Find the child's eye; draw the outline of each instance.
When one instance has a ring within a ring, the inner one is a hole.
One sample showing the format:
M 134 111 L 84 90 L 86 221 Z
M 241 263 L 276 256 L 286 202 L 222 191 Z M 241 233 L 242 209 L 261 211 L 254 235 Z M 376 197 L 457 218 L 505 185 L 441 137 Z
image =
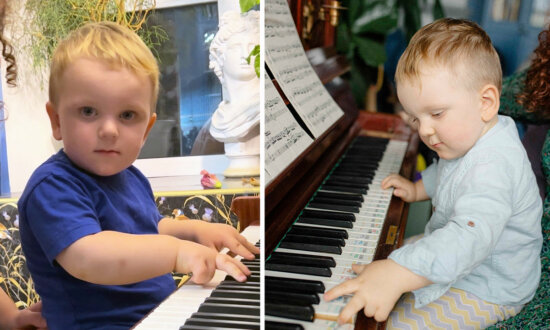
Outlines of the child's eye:
M 443 113 L 443 111 L 435 113 L 434 114 L 433 112 L 432 117 L 436 118 L 440 117 Z
M 124 111 L 120 116 L 121 119 L 126 120 L 130 120 L 134 118 L 135 118 L 136 115 L 134 111 Z
M 79 109 L 81 114 L 86 117 L 91 117 L 97 114 L 96 110 L 91 107 L 86 106 Z

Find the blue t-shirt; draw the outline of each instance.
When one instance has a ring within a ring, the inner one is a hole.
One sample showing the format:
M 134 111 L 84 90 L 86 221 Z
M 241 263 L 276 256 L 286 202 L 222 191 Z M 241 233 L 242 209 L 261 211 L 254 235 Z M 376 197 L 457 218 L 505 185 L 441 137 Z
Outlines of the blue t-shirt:
M 55 260 L 60 252 L 82 237 L 107 230 L 133 234 L 158 234 L 158 223 L 162 217 L 155 204 L 150 184 L 140 171 L 133 166 L 113 176 L 103 177 L 90 174 L 76 167 L 61 150 L 38 168 L 31 177 L 18 203 L 20 215 L 20 231 L 23 250 L 37 291 L 43 302 L 43 313 L 50 329 L 127 329 L 132 326 L 175 290 L 175 282 L 170 274 L 128 285 L 97 285 L 80 280 L 67 273 Z

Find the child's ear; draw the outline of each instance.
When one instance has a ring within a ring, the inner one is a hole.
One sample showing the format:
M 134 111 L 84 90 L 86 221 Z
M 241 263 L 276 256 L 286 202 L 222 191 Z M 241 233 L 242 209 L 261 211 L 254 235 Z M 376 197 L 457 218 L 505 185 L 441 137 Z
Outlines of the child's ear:
M 56 110 L 54 105 L 49 100 L 46 104 L 46 109 L 49 117 L 52 130 L 52 134 L 55 139 L 58 140 L 62 140 L 62 137 L 60 129 L 60 123 L 59 116 Z
M 497 116 L 500 104 L 500 94 L 498 88 L 492 84 L 488 84 L 483 87 L 480 94 L 481 96 L 481 117 L 484 122 L 488 122 Z
M 144 144 L 146 140 L 151 129 L 156 121 L 157 115 L 156 117 L 156 113 L 153 113 L 150 118 L 147 126 L 146 131 L 143 138 L 143 144 Z

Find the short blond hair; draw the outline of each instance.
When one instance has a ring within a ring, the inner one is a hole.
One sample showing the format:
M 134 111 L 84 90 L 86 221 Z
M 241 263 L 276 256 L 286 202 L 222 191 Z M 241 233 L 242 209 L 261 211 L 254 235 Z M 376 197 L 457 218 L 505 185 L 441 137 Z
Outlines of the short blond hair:
M 428 67 L 447 68 L 461 79 L 469 90 L 477 91 L 487 84 L 491 84 L 498 88 L 500 93 L 502 86 L 502 70 L 498 54 L 493 46 L 490 38 L 484 30 L 474 22 L 462 19 L 444 18 L 435 21 L 425 26 L 415 33 L 398 63 L 395 75 L 395 80 L 397 84 L 404 81 L 418 82 L 422 68 Z
M 159 87 L 159 70 L 157 62 L 151 51 L 137 34 L 127 28 L 115 23 L 106 21 L 89 23 L 73 31 L 63 40 L 59 43 L 52 57 L 50 69 L 49 88 L 49 97 L 51 102 L 56 103 L 59 93 L 59 81 L 67 67 L 76 60 L 82 58 L 96 59 L 116 68 L 125 68 L 136 74 L 145 75 L 152 84 L 153 90 L 151 110 L 155 110 Z

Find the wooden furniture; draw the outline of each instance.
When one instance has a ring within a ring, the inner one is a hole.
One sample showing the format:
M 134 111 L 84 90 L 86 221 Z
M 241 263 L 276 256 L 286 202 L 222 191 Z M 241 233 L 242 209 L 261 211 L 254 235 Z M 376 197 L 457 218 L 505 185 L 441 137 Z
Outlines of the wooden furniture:
M 239 231 L 241 232 L 246 229 L 249 225 L 253 225 L 260 226 L 260 200 L 259 196 L 238 196 L 233 199 L 231 203 L 231 209 L 237 216 L 239 224 Z

